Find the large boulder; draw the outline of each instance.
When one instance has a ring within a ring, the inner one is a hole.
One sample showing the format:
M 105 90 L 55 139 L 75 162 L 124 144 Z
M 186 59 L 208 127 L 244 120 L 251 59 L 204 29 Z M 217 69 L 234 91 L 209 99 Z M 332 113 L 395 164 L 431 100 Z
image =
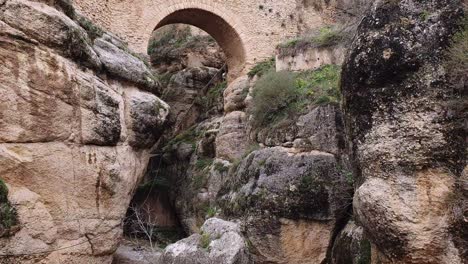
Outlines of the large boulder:
M 249 254 L 246 241 L 241 234 L 239 225 L 235 223 L 226 221 L 216 218 L 209 218 L 201 228 L 201 234 L 195 234 L 174 244 L 167 246 L 159 262 L 163 264 L 215 264 L 219 263 L 228 264 L 248 264 L 253 263 Z
M 160 88 L 160 84 L 143 61 L 127 51 L 117 46 L 113 43 L 105 38 L 99 38 L 94 41 L 93 47 L 103 64 L 103 66 L 110 74 L 128 81 L 141 85 L 145 89 L 152 93 L 158 93 Z
M 3 98 L 0 104 L 0 176 L 9 188 L 8 199 L 16 210 L 19 229 L 0 238 L 0 255 L 10 255 L 1 259 L 11 263 L 110 263 L 122 235 L 121 223 L 135 188 L 145 171 L 150 156 L 149 145 L 156 140 L 163 125 L 168 110 L 167 105 L 154 95 L 138 90 L 151 88 L 137 81 L 125 80 L 100 72 L 99 59 L 89 64 L 70 53 L 70 47 L 76 48 L 72 32 L 79 32 L 81 43 L 91 50 L 88 33 L 69 17 L 50 6 L 36 1 L 13 1 L 4 2 L 0 6 L 0 94 Z
M 352 145 L 359 185 L 354 198 L 354 210 L 357 221 L 363 227 L 371 242 L 393 263 L 462 263 L 466 256 L 460 255 L 465 250 L 453 239 L 458 236 L 459 230 L 451 228 L 452 207 L 458 199 L 456 184 L 466 161 L 466 143 L 462 120 L 453 107 L 461 98 L 447 81 L 446 74 L 450 69 L 444 68 L 444 52 L 457 28 L 457 21 L 462 15 L 460 2 L 451 0 L 435 1 L 411 1 L 376 1 L 371 10 L 363 19 L 344 66 L 341 80 L 348 129 Z
M 344 171 L 338 169 L 338 163 L 334 155 L 328 153 L 315 151 L 295 153 L 291 149 L 280 147 L 275 147 L 258 150 L 253 152 L 241 161 L 236 170 L 226 181 L 220 193 L 221 206 L 223 213 L 232 217 L 242 219 L 249 240 L 255 256 L 256 263 L 303 263 L 307 262 L 318 263 L 322 262 L 326 257 L 328 248 L 332 241 L 332 236 L 335 225 L 344 215 L 352 194 L 352 189 Z

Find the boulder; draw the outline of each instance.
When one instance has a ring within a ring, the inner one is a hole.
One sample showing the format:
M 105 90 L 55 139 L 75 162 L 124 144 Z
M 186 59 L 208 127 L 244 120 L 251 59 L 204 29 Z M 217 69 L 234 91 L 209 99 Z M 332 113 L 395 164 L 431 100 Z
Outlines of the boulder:
M 201 228 L 201 234 L 195 234 L 174 244 L 167 246 L 161 258 L 159 263 L 170 264 L 214 264 L 218 263 L 229 264 L 246 264 L 253 263 L 248 252 L 247 244 L 241 234 L 239 225 L 235 223 L 226 221 L 216 218 L 209 218 Z
M 292 149 L 280 147 L 260 149 L 253 152 L 242 160 L 235 171 L 225 181 L 218 198 L 220 202 L 223 213 L 231 217 L 242 219 L 247 236 L 252 246 L 256 263 L 303 263 L 307 262 L 318 263 L 322 262 L 326 257 L 328 248 L 332 241 L 332 235 L 335 224 L 345 216 L 347 208 L 352 198 L 352 188 L 344 171 L 338 169 L 338 163 L 334 155 L 328 153 L 315 151 L 295 153 Z
M 142 86 L 146 90 L 152 93 L 156 94 L 160 92 L 160 84 L 142 60 L 139 59 L 129 52 L 121 48 L 106 40 L 108 38 L 99 38 L 94 41 L 93 47 L 102 62 L 105 69 L 112 75 L 118 78 L 135 83 Z
M 231 82 L 224 92 L 224 110 L 226 114 L 233 111 L 242 111 L 246 107 L 245 100 L 249 92 L 250 85 L 250 81 L 248 76 L 242 76 Z
M 372 248 L 371 244 L 367 238 L 365 237 L 363 228 L 357 225 L 356 225 L 354 221 L 349 221 L 342 231 L 338 235 L 334 242 L 331 255 L 331 264 L 358 264 L 371 263 L 372 253 Z
M 125 92 L 128 126 L 129 145 L 138 148 L 148 148 L 154 145 L 161 135 L 164 127 L 163 125 L 169 112 L 169 106 L 163 101 L 154 95 L 152 94 L 135 89 L 129 89 Z

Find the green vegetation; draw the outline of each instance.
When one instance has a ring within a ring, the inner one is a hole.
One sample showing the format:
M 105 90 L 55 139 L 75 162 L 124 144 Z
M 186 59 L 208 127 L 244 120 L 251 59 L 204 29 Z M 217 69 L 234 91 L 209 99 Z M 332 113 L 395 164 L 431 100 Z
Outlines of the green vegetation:
M 207 233 L 202 232 L 201 234 L 200 241 L 200 246 L 205 249 L 209 249 L 208 248 L 211 242 L 211 238 L 209 234 Z
M 221 173 L 225 173 L 225 172 L 229 171 L 229 167 L 227 166 L 225 166 L 225 164 L 221 162 L 215 162 L 214 165 L 214 169 L 219 172 Z
M 195 166 L 197 170 L 203 170 L 209 166 L 213 163 L 213 159 L 209 158 L 204 158 L 206 159 L 199 159 L 195 162 Z
M 304 35 L 299 37 L 295 39 L 289 40 L 279 45 L 278 46 L 280 58 L 281 57 L 287 56 L 295 54 L 299 51 L 308 48 L 320 48 L 333 46 L 343 42 L 349 39 L 349 35 L 345 30 L 345 28 L 336 26 L 325 26 L 309 34 Z
M 215 215 L 219 212 L 218 211 L 216 207 L 211 207 L 211 206 L 207 208 L 206 211 L 206 218 L 211 218 L 215 216 L 217 216 Z
M 468 79 L 467 75 L 468 69 L 468 16 L 465 16 L 462 20 L 460 26 L 460 30 L 453 36 L 452 43 L 447 53 L 446 63 L 446 68 L 449 69 L 449 77 L 452 83 L 460 87 L 464 87 Z
M 371 262 L 371 245 L 369 241 L 370 240 L 365 239 L 360 242 L 360 252 L 358 262 L 358 264 L 370 264 Z
M 199 137 L 200 137 L 201 133 L 201 132 L 196 131 L 196 126 L 194 126 L 177 135 L 167 143 L 163 149 L 164 152 L 170 150 L 173 146 L 183 142 L 184 143 L 191 144 L 194 150 L 196 147 L 196 142 Z
M 269 72 L 259 79 L 255 85 L 253 93 L 253 106 L 250 110 L 253 117 L 253 123 L 255 127 L 264 127 L 274 125 L 287 118 L 303 112 L 309 104 L 314 104 L 319 105 L 339 102 L 340 98 L 339 86 L 340 72 L 340 67 L 336 65 L 326 65 L 316 70 L 299 73 L 287 72 L 288 71 L 279 72 Z
M 275 69 L 275 58 L 273 57 L 269 59 L 268 59 L 257 64 L 248 72 L 248 76 L 251 78 L 255 76 L 261 77 L 262 76 L 268 72 L 269 72 Z
M 188 26 L 181 29 L 176 26 L 177 25 L 172 25 L 165 29 L 161 32 L 157 32 L 150 40 L 147 51 L 150 56 L 155 55 L 159 57 L 164 57 L 168 54 L 177 49 L 194 48 L 205 45 L 207 43 L 212 43 L 216 41 L 210 36 L 193 36 L 189 27 Z
M 226 81 L 222 82 L 221 82 L 210 88 L 205 96 L 201 96 L 196 98 L 196 103 L 202 107 L 204 111 L 208 111 L 212 108 L 217 104 L 219 100 L 222 100 L 224 91 L 227 87 L 227 82 Z
M 421 20 L 426 21 L 427 21 L 430 15 L 431 14 L 427 11 L 423 11 L 420 15 Z
M 192 179 L 192 186 L 194 190 L 198 190 L 206 186 L 207 182 L 208 179 L 206 174 L 201 172 L 199 172 L 194 175 Z
M 79 25 L 87 31 L 88 35 L 92 41 L 100 37 L 104 34 L 104 30 L 99 27 L 92 22 L 87 18 L 83 16 L 77 15 L 76 17 L 76 21 L 77 21 Z
M 8 199 L 8 189 L 6 185 L 2 179 L 0 177 L 0 237 L 4 236 L 9 234 L 9 229 L 18 224 L 17 214 L 16 211 L 10 203 Z

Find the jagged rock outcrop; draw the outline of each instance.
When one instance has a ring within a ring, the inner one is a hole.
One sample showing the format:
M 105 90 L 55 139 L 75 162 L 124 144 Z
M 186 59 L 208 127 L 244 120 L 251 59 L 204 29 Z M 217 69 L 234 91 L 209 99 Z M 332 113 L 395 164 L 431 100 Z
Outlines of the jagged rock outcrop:
M 466 134 L 460 114 L 453 107 L 456 102 L 464 99 L 447 80 L 446 75 L 451 70 L 444 67 L 444 54 L 457 27 L 457 22 L 462 16 L 460 1 L 376 1 L 359 26 L 357 37 L 351 47 L 349 55 L 344 65 L 342 80 L 342 91 L 344 95 L 347 124 L 350 135 L 359 185 L 354 198 L 354 211 L 358 224 L 362 226 L 369 239 L 389 263 L 464 263 L 466 259 L 466 238 L 460 238 L 460 226 L 453 228 L 452 222 L 463 222 L 463 216 L 454 216 L 451 208 L 463 198 L 456 187 L 466 163 Z
M 238 224 L 226 221 L 216 218 L 210 218 L 205 222 L 201 228 L 201 234 L 195 234 L 176 243 L 168 246 L 165 250 L 158 263 L 165 264 L 215 264 L 219 263 L 228 264 L 246 264 L 253 263 L 248 251 L 247 244 L 242 235 Z
M 329 245 L 332 243 L 332 236 L 335 225 L 343 216 L 352 195 L 350 183 L 343 172 L 339 168 L 338 162 L 333 154 L 316 151 L 310 151 L 298 152 L 291 148 L 274 147 L 255 151 L 242 160 L 235 173 L 230 176 L 223 188 L 221 197 L 223 213 L 229 216 L 242 219 L 244 228 L 258 263 L 302 263 L 310 261 L 314 263 L 320 263 L 325 259 Z
M 72 17 L 40 1 L 20 1 L 13 0 L 0 2 L 0 94 L 3 99 L 0 105 L 0 176 L 9 188 L 8 199 L 17 211 L 19 231 L 7 237 L 0 238 L 0 260 L 15 263 L 109 263 L 122 235 L 121 223 L 134 189 L 145 169 L 150 156 L 149 149 L 158 136 L 169 110 L 169 106 L 154 95 L 143 90 L 155 91 L 158 86 L 144 64 L 135 57 L 112 43 L 119 41 L 102 38 L 95 39 Z M 108 47 L 98 51 L 98 47 Z

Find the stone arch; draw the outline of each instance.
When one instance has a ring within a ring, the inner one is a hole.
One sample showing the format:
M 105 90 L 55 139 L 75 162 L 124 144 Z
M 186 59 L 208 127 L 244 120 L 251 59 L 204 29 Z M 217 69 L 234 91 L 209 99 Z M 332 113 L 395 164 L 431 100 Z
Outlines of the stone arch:
M 238 76 L 244 71 L 247 56 L 245 46 L 245 31 L 242 23 L 235 18 L 230 12 L 213 4 L 210 5 L 197 2 L 182 2 L 182 3 L 170 5 L 162 11 L 158 12 L 158 16 L 152 20 L 155 22 L 147 28 L 146 36 L 148 37 L 147 44 L 152 32 L 166 25 L 179 23 L 192 25 L 205 31 L 209 34 L 216 40 L 223 50 L 226 56 L 229 69 L 229 75 L 230 79 Z

